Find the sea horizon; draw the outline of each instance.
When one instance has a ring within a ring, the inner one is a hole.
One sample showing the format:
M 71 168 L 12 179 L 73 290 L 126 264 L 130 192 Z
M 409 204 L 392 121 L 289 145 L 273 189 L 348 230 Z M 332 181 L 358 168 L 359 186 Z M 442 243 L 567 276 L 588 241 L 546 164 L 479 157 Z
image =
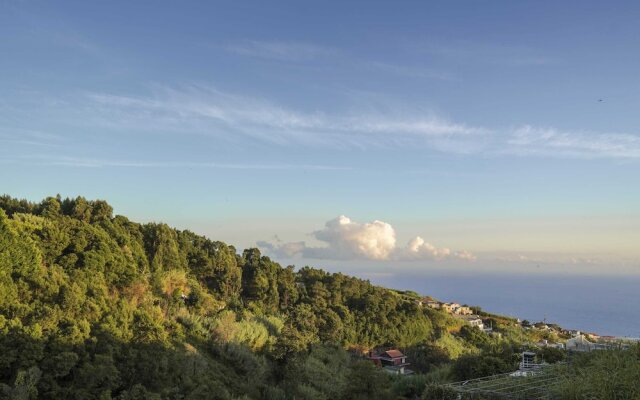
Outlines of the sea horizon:
M 518 318 L 532 322 L 544 321 L 557 324 L 566 329 L 573 329 L 588 333 L 638 339 L 640 335 L 640 311 L 636 307 L 640 302 L 640 276 L 618 276 L 538 275 L 483 273 L 469 273 L 462 275 L 447 275 L 440 272 L 423 272 L 419 276 L 410 274 L 374 275 L 366 278 L 375 284 L 398 290 L 411 290 L 423 295 L 427 295 L 443 301 L 479 306 L 486 312 Z

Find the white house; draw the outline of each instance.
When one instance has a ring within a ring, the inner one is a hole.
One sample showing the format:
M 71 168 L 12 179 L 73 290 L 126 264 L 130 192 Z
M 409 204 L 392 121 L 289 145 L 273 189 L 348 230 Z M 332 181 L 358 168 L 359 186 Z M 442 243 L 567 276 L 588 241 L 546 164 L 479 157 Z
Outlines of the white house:
M 466 306 L 462 306 L 455 310 L 456 315 L 457 314 L 462 315 L 472 315 L 473 313 L 473 312 L 470 307 Z
M 484 330 L 484 325 L 482 319 L 478 317 L 480 316 L 474 315 L 465 315 L 458 317 L 464 320 L 472 326 L 476 327 L 481 330 Z
M 578 335 L 566 341 L 565 347 L 569 351 L 581 351 L 581 352 L 594 350 L 596 348 L 595 344 L 587 340 L 584 335 Z
M 443 303 L 440 308 L 449 313 L 450 313 L 454 314 L 461 306 L 460 304 L 456 303 Z

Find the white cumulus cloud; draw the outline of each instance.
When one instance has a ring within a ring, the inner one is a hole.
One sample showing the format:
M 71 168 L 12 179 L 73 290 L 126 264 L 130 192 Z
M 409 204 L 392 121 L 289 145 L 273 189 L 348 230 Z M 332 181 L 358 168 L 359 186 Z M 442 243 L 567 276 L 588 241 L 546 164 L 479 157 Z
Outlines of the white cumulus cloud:
M 257 243 L 258 247 L 269 253 L 274 255 L 278 257 L 288 258 L 292 258 L 297 256 L 303 253 L 305 249 L 305 242 L 295 242 L 283 243 L 277 239 L 276 243 L 265 241 L 258 241 Z
M 275 242 L 261 241 L 257 243 L 260 248 L 276 257 L 290 258 L 297 257 L 321 259 L 356 259 L 379 260 L 400 260 L 404 261 L 417 260 L 433 260 L 456 259 L 471 261 L 475 260 L 475 256 L 467 251 L 453 251 L 447 248 L 439 248 L 427 242 L 419 236 L 411 239 L 405 248 L 397 245 L 395 229 L 388 223 L 377 220 L 360 224 L 343 215 L 326 222 L 324 229 L 313 232 L 312 236 L 317 240 L 324 243 L 324 246 L 310 246 L 305 242 L 295 242 L 283 243 L 279 239 Z
M 424 259 L 440 260 L 449 258 L 453 258 L 470 261 L 475 261 L 476 257 L 471 253 L 465 250 L 455 251 L 445 247 L 439 248 L 432 244 L 425 241 L 421 236 L 417 236 L 410 240 L 405 248 L 400 248 L 396 250 L 396 258 L 403 260 L 426 260 Z
M 447 248 L 438 248 L 431 244 L 432 243 L 425 242 L 425 240 L 419 236 L 418 236 L 409 241 L 409 242 L 405 252 L 409 258 L 422 258 L 426 257 L 433 258 L 443 258 L 451 255 L 451 250 Z
M 326 256 L 318 258 L 364 258 L 378 260 L 388 259 L 396 245 L 395 231 L 390 224 L 376 220 L 369 223 L 358 223 L 345 216 L 340 216 L 327 222 L 324 229 L 314 232 L 314 237 L 323 242 L 327 243 L 328 247 L 324 248 L 317 248 L 311 252 L 317 256 Z

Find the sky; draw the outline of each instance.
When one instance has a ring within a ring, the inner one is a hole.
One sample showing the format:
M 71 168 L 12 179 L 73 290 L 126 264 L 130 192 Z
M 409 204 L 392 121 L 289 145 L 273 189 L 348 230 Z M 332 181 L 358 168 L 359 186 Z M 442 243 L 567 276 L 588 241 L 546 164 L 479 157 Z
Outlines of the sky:
M 255 246 L 282 263 L 309 264 L 369 277 L 439 271 L 461 274 L 485 271 L 517 274 L 640 275 L 640 48 L 640 4 L 635 2 L 477 1 L 420 2 L 332 1 L 261 1 L 111 2 L 0 0 L 0 192 L 35 201 L 56 194 L 108 200 L 116 212 L 137 221 L 161 221 L 245 248 Z

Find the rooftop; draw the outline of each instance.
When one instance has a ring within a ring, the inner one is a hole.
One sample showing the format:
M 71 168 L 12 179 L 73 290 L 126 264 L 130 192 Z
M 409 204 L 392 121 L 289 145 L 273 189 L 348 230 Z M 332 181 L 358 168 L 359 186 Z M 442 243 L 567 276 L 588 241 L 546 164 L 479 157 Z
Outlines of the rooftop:
M 404 357 L 404 354 L 398 350 L 394 349 L 390 350 L 388 350 L 384 352 L 381 356 L 386 356 L 389 358 L 397 358 Z

